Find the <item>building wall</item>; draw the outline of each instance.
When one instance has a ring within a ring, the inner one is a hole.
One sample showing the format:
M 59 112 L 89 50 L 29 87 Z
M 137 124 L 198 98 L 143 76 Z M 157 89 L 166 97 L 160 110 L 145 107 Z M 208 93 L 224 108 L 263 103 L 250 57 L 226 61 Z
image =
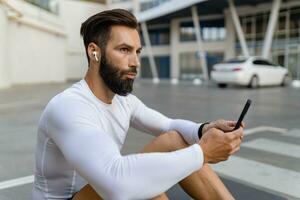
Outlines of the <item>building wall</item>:
M 14 84 L 25 84 L 55 82 L 63 82 L 69 79 L 78 79 L 82 78 L 87 68 L 87 62 L 84 45 L 80 33 L 80 27 L 82 22 L 92 15 L 106 9 L 106 5 L 97 3 L 80 1 L 69 0 L 59 1 L 59 13 L 55 14 L 40 8 L 24 1 L 16 0 L 10 0 L 9 3 L 13 8 L 23 15 L 19 18 L 13 10 L 0 3 L 0 84 L 0 88 L 8 87 Z
M 6 13 L 2 4 L 0 4 L 0 88 L 2 88 L 9 87 L 11 83 L 10 82 L 9 73 L 10 75 L 10 69 L 9 69 L 7 61 L 8 61 L 7 56 L 7 49 L 8 45 L 7 40 L 8 35 L 7 34 L 7 27 L 8 21 L 6 15 Z
M 0 87 L 7 87 L 13 84 L 23 84 L 49 82 L 58 82 L 65 81 L 65 48 L 66 36 L 60 20 L 58 16 L 45 11 L 23 1 L 11 0 L 8 2 L 17 10 L 22 13 L 22 17 L 17 17 L 15 12 L 7 9 L 7 7 L 2 5 L 1 9 L 0 22 L 5 26 L 0 28 L 4 30 L 1 35 L 1 41 L 3 38 L 5 43 L 1 49 L 4 49 L 4 55 L 2 51 L 2 62 L 0 68 L 6 72 L 1 76 Z
M 8 42 L 9 46 L 8 58 L 11 76 L 11 84 L 20 84 L 50 82 L 61 82 L 65 81 L 65 43 L 66 39 L 65 36 L 60 36 L 40 30 L 14 22 L 9 24 L 9 38 Z
M 102 4 L 90 2 L 67 0 L 63 0 L 65 1 L 60 1 L 60 6 L 59 4 L 61 16 L 67 36 L 66 57 L 66 79 L 79 79 L 83 77 L 87 69 L 88 65 L 86 56 L 85 49 L 82 38 L 80 35 L 80 28 L 82 23 L 89 17 L 93 15 L 106 9 L 106 6 Z

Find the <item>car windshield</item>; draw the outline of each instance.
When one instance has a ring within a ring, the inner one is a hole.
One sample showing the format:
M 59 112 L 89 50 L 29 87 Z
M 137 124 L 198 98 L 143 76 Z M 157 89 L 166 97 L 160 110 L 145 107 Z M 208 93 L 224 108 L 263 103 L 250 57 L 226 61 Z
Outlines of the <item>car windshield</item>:
M 224 63 L 242 63 L 246 62 L 246 59 L 232 59 L 228 60 L 223 62 Z

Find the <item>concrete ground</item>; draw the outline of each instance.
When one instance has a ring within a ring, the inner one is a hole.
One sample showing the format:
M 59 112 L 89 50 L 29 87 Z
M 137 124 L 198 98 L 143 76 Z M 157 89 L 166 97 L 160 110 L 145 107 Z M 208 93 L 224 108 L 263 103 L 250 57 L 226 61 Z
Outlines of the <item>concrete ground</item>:
M 221 118 L 236 120 L 247 98 L 253 99 L 253 103 L 245 119 L 247 126 L 245 140 L 240 152 L 227 161 L 212 166 L 220 175 L 229 189 L 237 199 L 300 199 L 300 93 L 299 89 L 275 87 L 261 88 L 254 90 L 238 87 L 230 87 L 226 89 L 219 89 L 214 84 L 195 86 L 188 82 L 181 83 L 175 86 L 165 82 L 155 85 L 145 81 L 137 81 L 134 92 L 145 104 L 173 118 L 182 118 L 202 122 L 210 121 Z M 34 165 L 34 157 L 36 130 L 40 114 L 47 103 L 54 95 L 73 84 L 71 83 L 63 84 L 48 84 L 15 86 L 9 89 L 0 89 L 0 200 L 23 200 L 30 199 L 32 184 L 32 177 Z M 152 136 L 141 133 L 133 129 L 130 129 L 122 154 L 135 153 L 151 140 Z M 191 199 L 176 185 L 167 192 L 171 200 L 180 200 Z

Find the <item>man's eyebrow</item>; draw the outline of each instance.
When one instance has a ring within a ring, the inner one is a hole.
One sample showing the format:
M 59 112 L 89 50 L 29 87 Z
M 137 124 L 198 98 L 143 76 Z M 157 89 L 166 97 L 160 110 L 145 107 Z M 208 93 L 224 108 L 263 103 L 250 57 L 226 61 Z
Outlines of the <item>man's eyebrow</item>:
M 118 45 L 118 47 L 125 46 L 130 49 L 134 49 L 134 47 L 126 43 L 121 43 L 123 44 Z M 136 50 L 139 51 L 143 50 L 142 49 L 142 47 L 140 47 Z

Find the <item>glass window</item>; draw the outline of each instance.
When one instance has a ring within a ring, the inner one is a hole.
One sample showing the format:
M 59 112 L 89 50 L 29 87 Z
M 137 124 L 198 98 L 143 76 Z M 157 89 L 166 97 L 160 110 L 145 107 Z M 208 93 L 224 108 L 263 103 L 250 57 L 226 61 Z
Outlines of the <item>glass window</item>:
M 252 18 L 250 17 L 242 17 L 241 19 L 243 27 L 243 32 L 247 35 L 252 33 Z
M 163 45 L 170 44 L 170 29 L 168 28 L 162 28 L 160 29 L 149 29 L 148 32 L 150 39 L 151 45 Z M 142 37 L 142 33 L 141 36 L 142 45 L 145 45 L 143 35 Z
M 58 14 L 59 10 L 58 9 L 58 0 L 24 0 L 43 9 L 53 13 L 56 14 Z
M 159 78 L 170 78 L 170 57 L 168 56 L 156 56 L 154 57 L 158 74 Z M 141 77 L 144 78 L 151 78 L 153 77 L 151 69 L 150 64 L 148 57 L 143 57 L 141 60 Z
M 185 52 L 180 54 L 180 77 L 183 79 L 187 79 L 191 80 L 197 78 L 202 78 L 203 76 L 203 71 L 200 60 L 197 56 L 197 52 Z M 210 53 L 206 54 L 207 68 L 208 72 L 210 72 L 211 71 L 214 64 L 219 63 L 223 60 L 224 56 L 223 53 L 220 53 L 216 52 L 214 53 Z
M 298 63 L 297 64 L 298 60 L 298 57 L 297 59 L 298 55 L 296 54 L 291 54 L 290 53 L 288 62 L 289 66 L 289 70 L 293 78 L 297 78 L 297 69 L 298 65 L 297 67 Z
M 181 78 L 184 79 L 193 79 L 197 77 L 197 76 L 199 77 L 202 72 L 202 69 L 200 64 L 200 60 L 197 59 L 196 54 L 195 52 L 185 52 L 180 54 L 180 70 Z
M 256 41 L 260 41 L 264 38 L 267 27 L 268 21 L 269 13 L 262 13 L 257 15 L 256 16 L 255 22 L 256 38 L 255 36 L 256 40 Z
M 254 59 L 253 64 L 258 65 L 264 65 L 264 62 L 260 60 L 255 60 Z
M 281 15 L 279 17 L 277 29 L 276 33 L 275 31 L 276 37 L 278 39 L 285 39 L 286 35 L 286 30 L 285 32 L 286 28 L 285 30 L 286 26 L 286 16 L 285 16 L 286 14 L 285 13 L 281 13 Z
M 196 39 L 195 30 L 193 26 L 189 27 L 181 27 L 180 30 L 180 41 L 195 41 Z M 207 30 L 206 31 L 207 33 Z
M 286 18 L 285 13 L 281 13 L 279 17 L 278 28 L 278 30 L 285 30 L 286 23 L 284 22 L 286 22 Z
M 155 7 L 159 6 L 159 5 L 168 1 L 171 1 L 169 0 L 151 0 L 153 1 L 149 1 L 141 2 L 140 7 L 141 11 L 144 11 L 152 8 Z
M 274 66 L 274 65 L 267 61 L 263 60 L 256 60 L 252 62 L 254 63 L 252 64 L 259 65 L 263 65 Z
M 112 0 L 112 3 L 114 3 L 127 2 L 131 0 Z
M 255 30 L 256 28 L 256 33 L 257 37 L 261 40 L 262 39 L 263 29 L 263 19 L 262 15 L 258 15 L 257 17 L 256 15 L 256 26 Z
M 205 42 L 214 41 L 221 41 L 225 40 L 226 36 L 226 31 L 224 23 L 224 19 L 214 19 L 216 20 L 212 20 L 200 21 L 201 31 L 202 40 Z M 182 22 L 180 25 L 180 41 L 196 41 L 196 32 L 194 26 L 192 22 Z
M 282 55 L 278 55 L 277 59 L 278 61 L 277 62 L 282 66 L 284 66 L 285 61 L 285 57 L 284 54 L 280 54 Z
M 246 59 L 229 59 L 229 60 L 222 62 L 225 63 L 242 63 L 246 62 Z
M 300 17 L 300 9 L 292 11 L 291 10 L 290 17 L 290 38 L 298 38 L 300 34 L 299 31 L 300 19 L 299 21 Z

